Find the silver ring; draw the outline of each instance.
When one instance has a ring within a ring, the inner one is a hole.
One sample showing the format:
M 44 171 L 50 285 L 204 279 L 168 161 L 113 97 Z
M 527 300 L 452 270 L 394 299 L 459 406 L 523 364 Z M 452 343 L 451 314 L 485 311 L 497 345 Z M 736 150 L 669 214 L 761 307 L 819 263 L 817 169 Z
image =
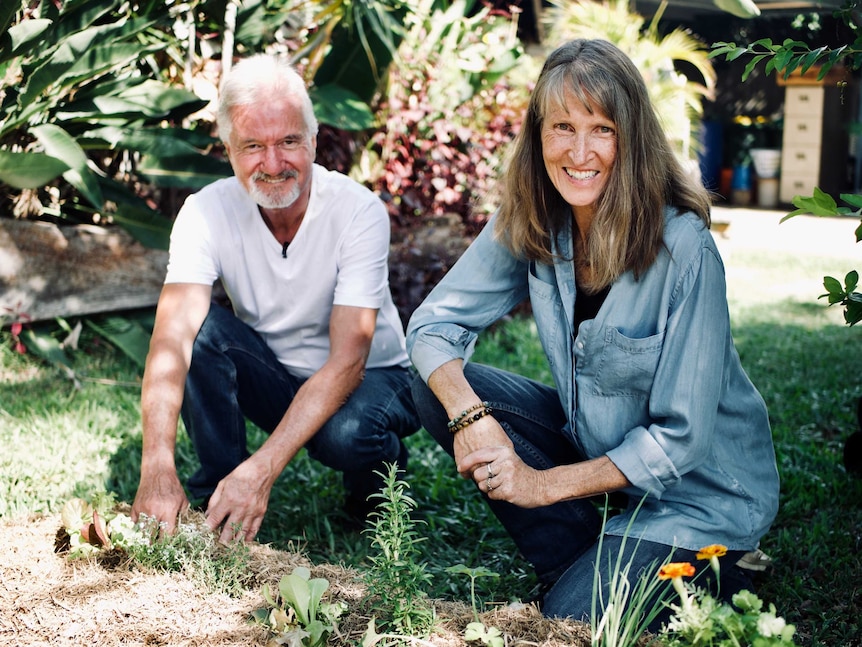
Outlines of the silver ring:
M 487 489 L 489 493 L 493 488 L 491 485 L 491 478 L 490 476 L 487 480 L 486 485 L 487 483 Z
M 488 470 L 488 480 L 489 480 L 495 476 L 491 469 L 491 465 L 489 462 L 486 466 Z

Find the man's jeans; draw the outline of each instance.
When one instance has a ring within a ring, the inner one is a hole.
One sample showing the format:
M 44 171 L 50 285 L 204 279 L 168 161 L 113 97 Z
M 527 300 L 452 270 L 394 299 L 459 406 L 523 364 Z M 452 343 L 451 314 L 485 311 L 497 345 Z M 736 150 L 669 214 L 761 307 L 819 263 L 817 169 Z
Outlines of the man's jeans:
M 528 509 L 504 502 L 487 499 L 489 506 L 508 532 L 526 560 L 532 564 L 545 593 L 542 606 L 543 615 L 554 617 L 568 617 L 589 621 L 592 602 L 595 565 L 602 522 L 596 506 L 588 499 L 566 501 L 543 507 Z M 520 458 L 528 465 L 539 470 L 584 461 L 583 457 L 562 431 L 566 424 L 566 417 L 556 392 L 552 387 L 491 367 L 470 363 L 464 367 L 467 380 L 482 401 L 488 401 L 494 416 L 508 434 Z M 619 552 L 624 551 L 622 567 L 631 562 L 629 573 L 632 586 L 636 575 L 643 572 L 648 577 L 654 577 L 659 564 L 673 554 L 673 561 L 689 561 L 701 571 L 708 566 L 708 561 L 696 562 L 694 553 L 658 543 L 605 535 L 603 539 L 601 572 L 603 591 L 601 599 L 608 601 L 608 554 L 613 565 Z M 423 425 L 448 454 L 453 454 L 453 436 L 447 428 L 447 414 L 434 395 L 418 377 L 413 383 L 413 395 Z M 742 552 L 730 554 L 722 560 L 721 597 L 727 599 L 741 588 L 750 587 L 750 582 L 734 564 Z M 650 628 L 656 632 L 669 615 L 666 611 Z M 702 587 L 709 573 L 697 579 Z
M 189 480 L 188 485 L 192 499 L 207 499 L 221 480 L 249 456 L 245 417 L 268 433 L 272 433 L 305 380 L 291 375 L 257 333 L 222 306 L 212 305 L 194 343 L 190 370 L 186 381 L 182 417 L 202 466 Z M 382 480 L 374 471 L 386 471 L 385 464 L 397 462 L 400 468 L 406 468 L 406 449 L 400 440 L 418 430 L 419 424 L 410 393 L 413 371 L 403 367 L 366 369 L 365 379 L 345 403 L 306 445 L 309 455 L 328 467 L 341 471 L 348 497 L 364 502 L 367 497 L 381 488 Z

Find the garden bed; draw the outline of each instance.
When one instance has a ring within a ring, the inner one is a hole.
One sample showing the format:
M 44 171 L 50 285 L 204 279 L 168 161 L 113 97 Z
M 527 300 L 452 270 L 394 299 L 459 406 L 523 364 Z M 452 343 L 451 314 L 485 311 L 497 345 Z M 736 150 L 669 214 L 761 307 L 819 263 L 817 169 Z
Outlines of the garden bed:
M 153 645 L 222 647 L 265 645 L 269 637 L 264 628 L 249 622 L 251 611 L 266 606 L 259 588 L 265 583 L 275 586 L 282 576 L 300 565 L 310 566 L 313 576 L 328 579 L 332 596 L 349 607 L 329 645 L 359 644 L 371 618 L 357 612 L 364 590 L 357 572 L 331 565 L 312 566 L 303 556 L 252 544 L 250 566 L 259 585 L 239 597 L 208 593 L 182 574 L 145 572 L 122 560 L 111 565 L 92 558 L 70 559 L 54 552 L 55 539 L 62 524 L 59 515 L 3 521 L 0 530 L 0 644 L 28 647 L 35 645 Z M 506 605 L 486 612 L 481 618 L 487 625 L 501 628 L 509 644 L 547 647 L 590 645 L 589 628 L 581 623 L 547 620 L 531 605 Z M 434 603 L 439 625 L 432 637 L 414 644 L 444 647 L 464 647 L 463 629 L 473 619 L 469 604 L 440 601 Z

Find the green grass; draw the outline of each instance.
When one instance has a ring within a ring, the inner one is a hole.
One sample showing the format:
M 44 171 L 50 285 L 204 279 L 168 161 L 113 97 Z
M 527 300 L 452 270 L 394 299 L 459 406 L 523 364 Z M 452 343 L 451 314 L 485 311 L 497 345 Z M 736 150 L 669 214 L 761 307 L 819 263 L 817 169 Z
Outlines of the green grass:
M 760 581 L 759 594 L 798 628 L 799 643 L 808 646 L 859 645 L 862 623 L 862 479 L 848 475 L 841 464 L 844 439 L 856 429 L 855 403 L 862 394 L 859 365 L 862 354 L 862 330 L 843 326 L 840 312 L 817 301 L 823 274 L 841 275 L 854 267 L 855 260 L 738 251 L 728 255 L 728 291 L 735 340 L 747 372 L 763 394 L 769 407 L 782 483 L 781 511 L 761 547 L 776 560 L 774 570 Z M 13 352 L 8 329 L 0 333 L 0 515 L 9 518 L 59 511 L 68 498 L 110 491 L 121 501 L 133 501 L 140 463 L 139 368 L 85 328 L 79 351 L 70 354 L 80 388 L 63 371 Z M 478 578 L 476 596 L 480 601 L 501 602 L 529 597 L 536 583 L 530 569 L 473 487 L 455 475 L 452 463 L 424 432 L 407 439 L 411 454 L 408 480 L 427 539 L 418 545 L 432 580 L 429 596 L 470 600 L 469 579 L 445 573 L 447 567 L 460 563 L 498 572 L 501 578 Z M 364 566 L 370 549 L 370 537 L 343 527 L 340 508 L 343 493 L 339 476 L 301 453 L 276 484 L 259 539 L 278 548 L 303 551 L 314 561 Z M 551 383 L 532 321 L 514 317 L 481 338 L 475 359 Z M 178 466 L 183 478 L 195 469 L 195 459 L 185 432 L 179 433 Z M 252 447 L 263 441 L 263 433 L 250 429 Z

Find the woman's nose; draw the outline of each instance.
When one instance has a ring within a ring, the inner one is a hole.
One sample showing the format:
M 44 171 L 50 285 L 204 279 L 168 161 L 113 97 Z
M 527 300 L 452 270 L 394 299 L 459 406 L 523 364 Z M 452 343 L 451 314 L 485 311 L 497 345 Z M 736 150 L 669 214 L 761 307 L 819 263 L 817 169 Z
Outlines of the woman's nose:
M 576 134 L 571 138 L 570 147 L 570 155 L 572 160 L 577 163 L 585 162 L 589 158 L 590 150 L 589 141 L 584 135 Z

